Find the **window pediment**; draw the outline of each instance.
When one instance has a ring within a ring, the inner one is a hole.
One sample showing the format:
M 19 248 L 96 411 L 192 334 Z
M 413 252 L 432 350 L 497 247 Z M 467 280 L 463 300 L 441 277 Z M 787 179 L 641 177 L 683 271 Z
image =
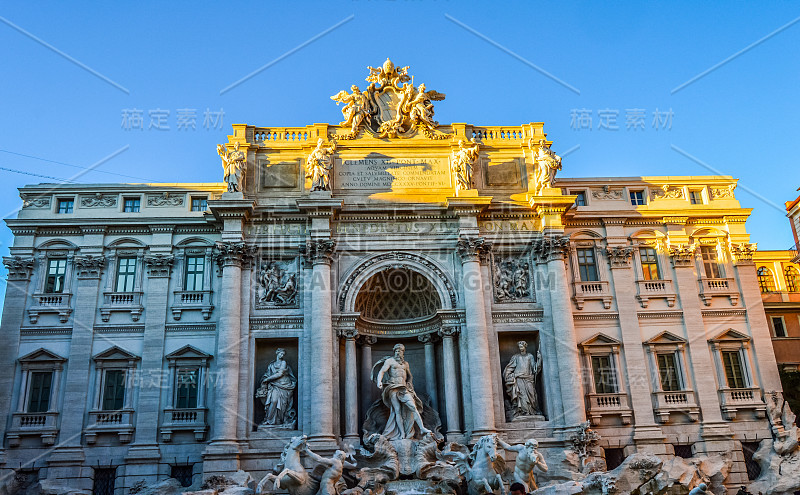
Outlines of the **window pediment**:
M 203 363 L 212 358 L 212 356 L 190 345 L 186 345 L 165 356 L 171 363 L 177 360 L 186 361 L 197 361 Z
M 613 351 L 616 352 L 622 346 L 621 342 L 603 333 L 598 333 L 578 344 L 586 353 L 599 352 L 609 352 Z
M 664 331 L 643 343 L 647 345 L 666 345 L 685 344 L 688 342 L 681 337 L 674 334 L 668 331 Z
M 117 346 L 114 346 L 93 356 L 93 360 L 98 362 L 109 361 L 124 361 L 139 360 L 139 357 Z
M 41 348 L 20 358 L 19 359 L 20 363 L 25 363 L 29 364 L 36 363 L 42 363 L 65 362 L 66 359 L 44 348 Z
M 709 342 L 717 343 L 734 342 L 748 342 L 752 339 L 748 336 L 731 328 L 723 332 L 714 338 L 709 340 Z

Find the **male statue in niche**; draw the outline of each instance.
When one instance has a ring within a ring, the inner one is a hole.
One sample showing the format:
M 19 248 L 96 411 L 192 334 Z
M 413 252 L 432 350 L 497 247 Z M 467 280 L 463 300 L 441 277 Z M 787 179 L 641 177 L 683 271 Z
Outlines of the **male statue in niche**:
M 538 349 L 535 356 L 527 352 L 528 342 L 519 340 L 518 345 L 519 353 L 512 356 L 503 373 L 505 387 L 512 404 L 512 418 L 537 415 L 541 414 L 536 389 L 537 377 L 541 369 L 541 353 Z
M 383 358 L 376 363 L 374 368 L 380 367 L 375 380 L 378 388 L 382 390 L 382 400 L 390 412 L 383 434 L 388 440 L 414 438 L 419 438 L 433 432 L 424 426 L 420 412 L 423 408 L 423 404 L 414 391 L 409 364 L 404 358 L 405 346 L 399 343 L 393 347 L 394 355 Z
M 265 417 L 261 426 L 267 427 L 294 428 L 296 420 L 296 412 L 293 407 L 293 396 L 297 381 L 290 366 L 284 359 L 286 352 L 284 348 L 277 348 L 276 353 L 276 359 L 269 364 L 266 371 L 261 380 L 260 386 L 255 395 L 263 402 L 265 410 Z

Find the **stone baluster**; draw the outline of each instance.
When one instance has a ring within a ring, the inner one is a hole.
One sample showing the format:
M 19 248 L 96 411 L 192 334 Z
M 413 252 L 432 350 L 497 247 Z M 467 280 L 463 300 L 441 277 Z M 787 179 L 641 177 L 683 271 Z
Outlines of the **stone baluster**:
M 442 338 L 443 344 L 443 362 L 444 374 L 445 406 L 448 441 L 456 441 L 452 436 L 460 435 L 459 414 L 458 379 L 456 371 L 456 359 L 454 347 L 454 338 L 458 333 L 458 327 L 454 326 L 446 326 L 439 329 L 439 334 Z

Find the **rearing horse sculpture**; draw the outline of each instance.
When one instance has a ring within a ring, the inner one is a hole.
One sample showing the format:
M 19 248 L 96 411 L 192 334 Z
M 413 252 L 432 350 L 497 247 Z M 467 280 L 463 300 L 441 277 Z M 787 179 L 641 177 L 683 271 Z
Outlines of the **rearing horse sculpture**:
M 259 495 L 264 493 L 264 486 L 272 480 L 275 489 L 285 488 L 292 495 L 315 495 L 319 487 L 319 481 L 310 476 L 301 461 L 300 452 L 305 451 L 307 436 L 294 436 L 283 450 L 279 463 L 276 467 L 277 474 L 269 473 L 258 483 L 255 493 Z
M 499 489 L 501 495 L 506 495 L 504 484 L 500 473 L 505 472 L 505 459 L 498 454 L 497 434 L 482 436 L 468 455 L 457 451 L 450 451 L 443 454 L 454 457 L 457 464 L 460 464 L 460 471 L 466 475 L 469 495 L 480 495 L 491 494 Z

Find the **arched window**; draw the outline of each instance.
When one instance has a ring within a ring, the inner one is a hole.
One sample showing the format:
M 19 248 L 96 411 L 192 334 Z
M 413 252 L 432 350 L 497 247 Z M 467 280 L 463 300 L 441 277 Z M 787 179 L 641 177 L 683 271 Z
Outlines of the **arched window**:
M 792 292 L 798 292 L 798 273 L 797 269 L 792 266 L 786 266 L 784 270 L 784 274 L 786 282 L 787 291 Z
M 759 286 L 762 293 L 771 292 L 775 291 L 775 285 L 773 276 L 770 270 L 763 266 L 758 268 L 757 273 Z

